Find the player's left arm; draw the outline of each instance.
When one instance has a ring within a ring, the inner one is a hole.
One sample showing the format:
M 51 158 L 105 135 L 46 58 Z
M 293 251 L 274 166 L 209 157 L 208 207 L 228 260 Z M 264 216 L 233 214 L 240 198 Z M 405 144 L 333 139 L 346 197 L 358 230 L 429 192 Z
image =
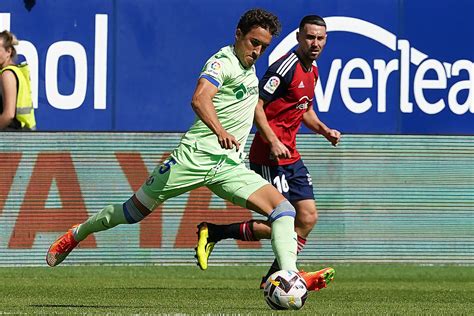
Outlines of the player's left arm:
M 314 110 L 312 104 L 308 109 L 303 116 L 303 123 L 310 129 L 314 132 L 323 135 L 334 147 L 338 144 L 341 138 L 341 134 L 338 130 L 327 127 L 319 118 Z

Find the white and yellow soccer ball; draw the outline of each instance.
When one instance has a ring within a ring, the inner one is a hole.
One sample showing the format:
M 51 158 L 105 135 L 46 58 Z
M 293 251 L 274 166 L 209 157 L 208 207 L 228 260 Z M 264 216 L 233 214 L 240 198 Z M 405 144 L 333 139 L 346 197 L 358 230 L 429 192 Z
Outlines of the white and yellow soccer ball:
M 295 271 L 281 270 L 274 273 L 268 278 L 264 287 L 264 297 L 266 302 L 272 309 L 279 310 L 298 310 L 302 308 L 305 303 L 308 293 L 304 279 L 297 274 Z

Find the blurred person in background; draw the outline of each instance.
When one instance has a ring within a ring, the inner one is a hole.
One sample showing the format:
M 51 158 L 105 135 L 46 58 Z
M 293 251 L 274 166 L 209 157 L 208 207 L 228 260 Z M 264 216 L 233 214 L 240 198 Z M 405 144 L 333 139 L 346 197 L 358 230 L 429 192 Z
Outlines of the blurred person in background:
M 28 66 L 26 63 L 20 64 L 16 64 L 17 54 L 15 47 L 19 43 L 15 35 L 6 30 L 0 33 L 0 92 L 1 96 L 0 101 L 0 131 L 31 131 L 36 130 L 36 123 L 31 94 L 31 86 Z
M 259 85 L 259 101 L 256 108 L 255 121 L 258 129 L 250 149 L 250 167 L 275 186 L 296 209 L 295 228 L 298 240 L 298 253 L 305 247 L 307 237 L 317 222 L 317 212 L 311 177 L 296 148 L 296 136 L 302 123 L 314 132 L 323 135 L 334 147 L 340 142 L 341 133 L 337 130 L 328 128 L 318 117 L 314 109 L 314 91 L 318 76 L 318 69 L 313 63 L 320 55 L 326 45 L 327 33 L 324 19 L 316 15 L 308 15 L 301 20 L 297 34 L 298 47 L 269 66 Z M 207 230 L 209 241 L 213 246 L 220 240 L 230 238 L 247 241 L 252 241 L 271 238 L 271 227 L 267 221 L 252 220 L 223 226 L 204 222 L 198 226 L 198 235 Z M 276 259 L 262 280 L 261 289 L 269 276 L 281 268 Z M 324 271 L 334 275 L 334 268 L 325 268 Z

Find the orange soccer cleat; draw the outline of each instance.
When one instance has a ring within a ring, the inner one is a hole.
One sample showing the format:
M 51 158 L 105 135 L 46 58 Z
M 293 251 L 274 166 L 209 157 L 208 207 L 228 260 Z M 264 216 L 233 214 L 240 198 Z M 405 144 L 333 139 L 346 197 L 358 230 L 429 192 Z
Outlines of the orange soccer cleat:
M 334 279 L 335 274 L 335 270 L 330 267 L 318 271 L 312 272 L 299 271 L 299 275 L 305 280 L 306 284 L 307 290 L 312 291 L 318 291 L 323 288 L 326 288 L 330 282 Z
M 46 261 L 49 266 L 53 267 L 61 263 L 68 255 L 79 243 L 75 240 L 73 235 L 73 231 L 75 227 L 80 225 L 75 225 L 70 229 L 63 235 L 58 238 L 50 247 L 47 253 L 46 257 Z

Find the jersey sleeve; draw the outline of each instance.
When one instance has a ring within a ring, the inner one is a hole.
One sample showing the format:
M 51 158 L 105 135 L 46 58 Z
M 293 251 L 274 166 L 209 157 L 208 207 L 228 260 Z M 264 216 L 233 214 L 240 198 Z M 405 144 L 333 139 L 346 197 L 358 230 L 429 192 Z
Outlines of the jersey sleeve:
M 201 71 L 199 78 L 205 78 L 219 89 L 221 88 L 227 77 L 229 79 L 232 68 L 231 61 L 224 56 L 217 54 L 210 58 L 206 63 Z
M 289 76 L 281 72 L 281 67 L 286 59 L 281 59 L 270 66 L 267 70 L 265 74 L 259 83 L 259 94 L 260 98 L 268 102 L 272 101 L 278 98 L 283 94 L 284 94 L 291 80 Z

